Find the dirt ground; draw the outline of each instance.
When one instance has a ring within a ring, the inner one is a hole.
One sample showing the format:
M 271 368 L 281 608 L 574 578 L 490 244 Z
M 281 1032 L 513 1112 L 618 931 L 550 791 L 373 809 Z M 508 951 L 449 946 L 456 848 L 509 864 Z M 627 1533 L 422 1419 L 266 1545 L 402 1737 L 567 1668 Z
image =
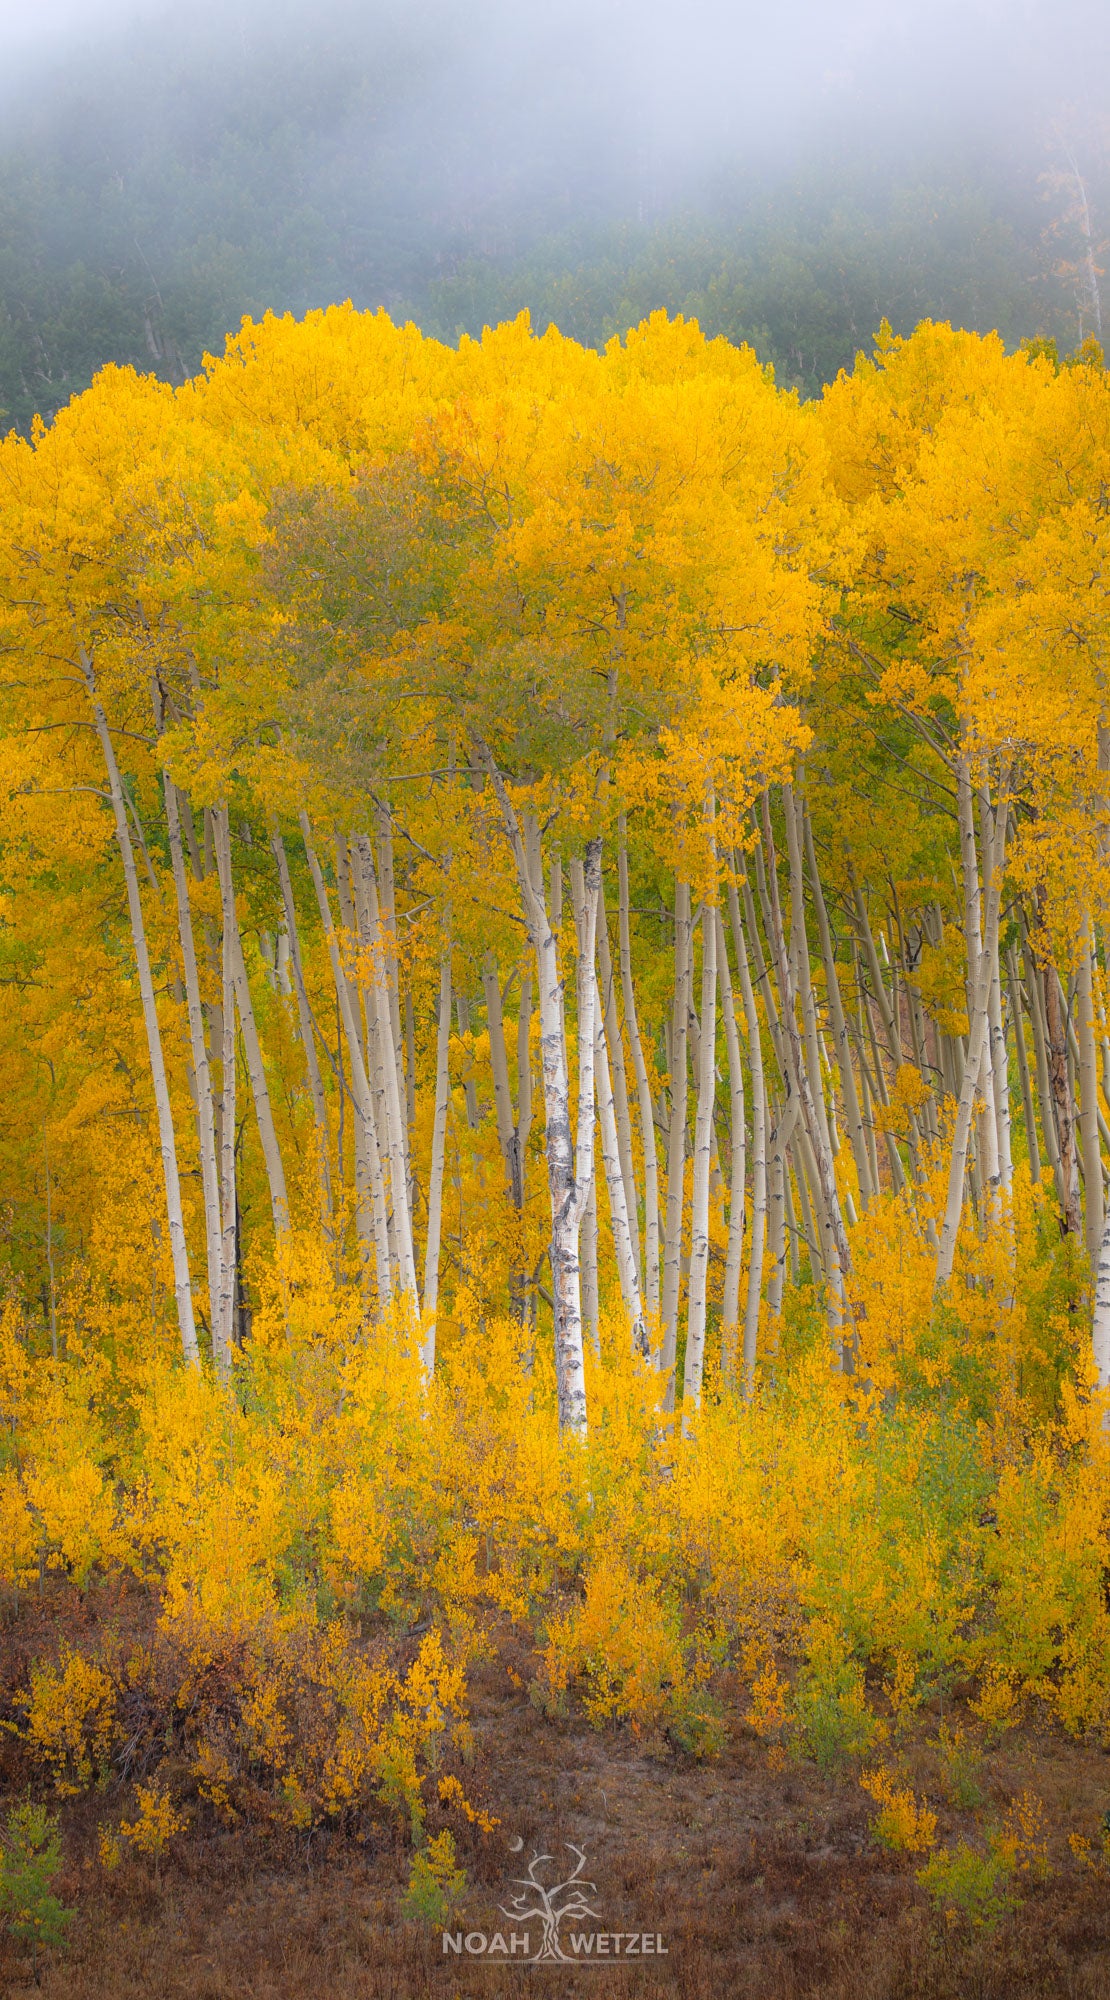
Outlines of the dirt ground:
M 649 1934 L 663 1953 L 599 1964 L 530 1966 L 444 1953 L 442 1935 L 399 1914 L 412 1854 L 402 1836 L 385 1830 L 365 1845 L 315 1834 L 279 1855 L 248 1836 L 217 1830 L 181 1837 L 156 1883 L 150 1864 L 131 1858 L 106 1875 L 95 1853 L 104 1800 L 76 1805 L 63 1816 L 66 1873 L 60 1893 L 79 1910 L 69 1951 L 43 1964 L 40 1993 L 55 2000 L 463 2000 L 602 1990 L 607 1997 L 664 1994 L 747 2000 L 1018 2000 L 1030 1996 L 1110 1997 L 1110 1875 L 1077 1864 L 1067 1834 L 1096 1834 L 1110 1803 L 1110 1755 L 1054 1734 L 1011 1731 L 983 1755 L 981 1813 L 999 1818 L 1017 1793 L 1031 1788 L 1046 1807 L 1052 1875 L 1024 1885 L 1020 1907 L 989 1936 L 943 1922 L 915 1880 L 916 1861 L 883 1850 L 867 1831 L 875 1808 L 852 1774 L 826 1781 L 809 1764 L 771 1770 L 765 1745 L 740 1728 L 722 1758 L 703 1764 L 620 1731 L 545 1720 L 528 1700 L 529 1659 L 510 1645 L 475 1673 L 471 1698 L 477 1753 L 465 1776 L 469 1795 L 501 1819 L 492 1835 L 464 1828 L 457 1845 L 469 1878 L 458 1921 L 464 1938 L 512 1931 L 503 1909 L 534 1852 L 563 1862 L 568 1841 L 583 1851 L 596 1924 L 608 1934 Z M 938 1839 L 950 1842 L 974 1831 L 975 1816 L 940 1804 L 934 1715 L 909 1751 L 909 1773 L 938 1809 Z M 30 1996 L 36 1992 L 22 1947 L 0 1941 L 0 1993 Z

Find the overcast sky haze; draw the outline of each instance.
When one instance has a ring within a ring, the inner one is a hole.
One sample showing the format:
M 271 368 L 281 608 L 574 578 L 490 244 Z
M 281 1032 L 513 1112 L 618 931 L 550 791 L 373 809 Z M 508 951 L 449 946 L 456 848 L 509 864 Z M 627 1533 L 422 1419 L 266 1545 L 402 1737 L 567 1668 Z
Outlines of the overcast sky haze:
M 88 60 L 112 55 L 129 67 L 138 101 L 143 67 L 172 53 L 199 73 L 250 64 L 252 54 L 295 54 L 318 37 L 350 44 L 353 59 L 372 63 L 378 50 L 412 47 L 422 51 L 421 80 L 402 115 L 427 121 L 428 146 L 495 143 L 524 126 L 571 153 L 585 139 L 632 151 L 647 148 L 662 175 L 703 171 L 726 159 L 782 160 L 830 132 L 882 151 L 946 126 L 1017 144 L 1066 101 L 1087 124 L 1100 115 L 1110 71 L 1110 7 L 1105 0 L 842 0 L 788 0 L 778 7 L 746 0 L 512 0 L 278 0 L 182 6 L 154 0 L 0 0 L 0 73 L 6 84 L 6 123 L 76 85 Z

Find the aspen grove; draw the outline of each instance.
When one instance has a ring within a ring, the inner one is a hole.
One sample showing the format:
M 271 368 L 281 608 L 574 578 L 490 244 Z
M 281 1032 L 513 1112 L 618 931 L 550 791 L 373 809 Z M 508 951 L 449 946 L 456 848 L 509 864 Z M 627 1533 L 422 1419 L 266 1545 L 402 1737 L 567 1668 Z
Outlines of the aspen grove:
M 481 1820 L 466 1717 L 468 1665 L 508 1619 L 532 1635 L 538 1706 L 650 1733 L 707 1757 L 741 1724 L 781 1756 L 860 1757 L 945 1689 L 993 1729 L 1035 1712 L 1063 1731 L 1110 1735 L 1110 1202 L 1110 385 L 1093 344 L 1070 361 L 931 323 L 877 347 L 813 403 L 781 391 L 753 355 L 660 314 L 597 353 L 521 319 L 452 348 L 350 307 L 250 324 L 181 389 L 109 367 L 47 427 L 0 442 L 0 673 L 2 677 L 0 1583 L 6 1607 L 52 1578 L 141 1577 L 159 1609 L 145 1652 L 101 1633 L 45 1656 L 2 1698 L 37 1772 L 66 1794 L 152 1776 L 171 1809 L 303 1828 L 401 1811 L 414 1833 Z

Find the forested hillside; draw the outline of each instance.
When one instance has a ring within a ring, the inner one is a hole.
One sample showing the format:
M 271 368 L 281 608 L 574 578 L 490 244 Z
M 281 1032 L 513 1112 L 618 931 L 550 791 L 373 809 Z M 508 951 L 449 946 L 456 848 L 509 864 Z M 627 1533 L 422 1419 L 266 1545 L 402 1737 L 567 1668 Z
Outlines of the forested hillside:
M 751 344 L 783 383 L 813 396 L 866 346 L 884 316 L 903 335 L 925 316 L 1003 335 L 1008 345 L 1046 334 L 1066 349 L 1097 328 L 1088 268 L 1099 264 L 1109 188 L 1101 112 L 1073 104 L 1075 51 L 1040 10 L 975 55 L 975 21 L 968 21 L 964 63 L 987 62 L 997 101 L 985 123 L 924 119 L 912 72 L 887 81 L 883 123 L 820 99 L 799 132 L 790 128 L 789 93 L 768 131 L 740 66 L 731 125 L 695 150 L 696 113 L 662 103 L 650 133 L 632 134 L 622 92 L 631 56 L 578 43 L 543 57 L 489 44 L 488 8 L 467 19 L 354 13 L 333 0 L 310 23 L 286 9 L 268 26 L 241 8 L 216 28 L 205 9 L 171 26 L 142 22 L 0 85 L 0 420 L 26 431 L 36 412 L 48 419 L 107 362 L 132 365 L 179 384 L 250 314 L 305 310 L 350 299 L 450 341 L 528 309 L 534 321 L 596 346 L 658 308 L 697 317 L 706 332 Z M 783 50 L 804 103 L 807 77 L 799 52 Z M 1014 82 L 1022 61 L 1039 69 L 1039 95 Z
M 511 1633 L 527 1636 L 534 1707 L 710 1761 L 739 1733 L 771 1761 L 857 1775 L 874 1805 L 871 1840 L 912 1861 L 920 1896 L 978 1936 L 1058 1868 L 1080 1886 L 1105 1866 L 1097 1815 L 1012 1791 L 986 1813 L 973 1759 L 1023 1723 L 1082 1745 L 1110 1731 L 1108 1549 L 1110 1336 L 1106 503 L 1110 385 L 1093 341 L 1070 362 L 934 324 L 892 335 L 814 401 L 778 388 L 754 354 L 658 314 L 599 353 L 521 320 L 453 348 L 378 316 L 337 309 L 250 326 L 184 387 L 110 368 L 49 427 L 0 445 L 4 743 L 0 1171 L 7 1290 L 0 1330 L 0 1578 L 16 1624 L 37 1600 L 40 1635 L 2 1689 L 16 1773 L 97 1806 L 100 1868 L 170 1851 L 188 1827 L 354 1838 L 399 1815 L 415 1844 L 410 1908 L 446 1914 L 498 1822 L 467 1718 L 469 1677 Z M 41 1639 L 43 1587 L 118 1606 Z M 906 1749 L 941 1718 L 940 1763 L 910 1771 Z M 135 1630 L 117 1617 L 128 1577 L 151 1609 Z

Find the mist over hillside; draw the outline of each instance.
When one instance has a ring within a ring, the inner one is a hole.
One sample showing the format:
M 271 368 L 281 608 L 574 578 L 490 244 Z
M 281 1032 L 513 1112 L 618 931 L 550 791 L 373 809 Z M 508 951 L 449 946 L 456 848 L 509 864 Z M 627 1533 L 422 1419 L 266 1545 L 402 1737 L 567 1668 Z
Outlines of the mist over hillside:
M 852 359 L 885 314 L 901 331 L 928 315 L 1001 330 L 1010 343 L 1043 331 L 1066 343 L 1098 328 L 1097 270 L 1107 172 L 1101 104 L 1110 26 L 1095 5 L 981 0 L 971 8 L 851 5 L 831 20 L 813 5 L 766 10 L 562 2 L 525 21 L 505 4 L 350 5 L 202 8 L 184 17 L 160 4 L 57 4 L 0 28 L 0 406 L 19 427 L 60 407 L 108 359 L 183 379 L 246 313 L 296 312 L 343 298 L 410 316 L 445 339 L 522 309 L 595 342 L 658 306 L 697 313 L 709 330 L 752 341 L 783 379 L 810 393 Z

